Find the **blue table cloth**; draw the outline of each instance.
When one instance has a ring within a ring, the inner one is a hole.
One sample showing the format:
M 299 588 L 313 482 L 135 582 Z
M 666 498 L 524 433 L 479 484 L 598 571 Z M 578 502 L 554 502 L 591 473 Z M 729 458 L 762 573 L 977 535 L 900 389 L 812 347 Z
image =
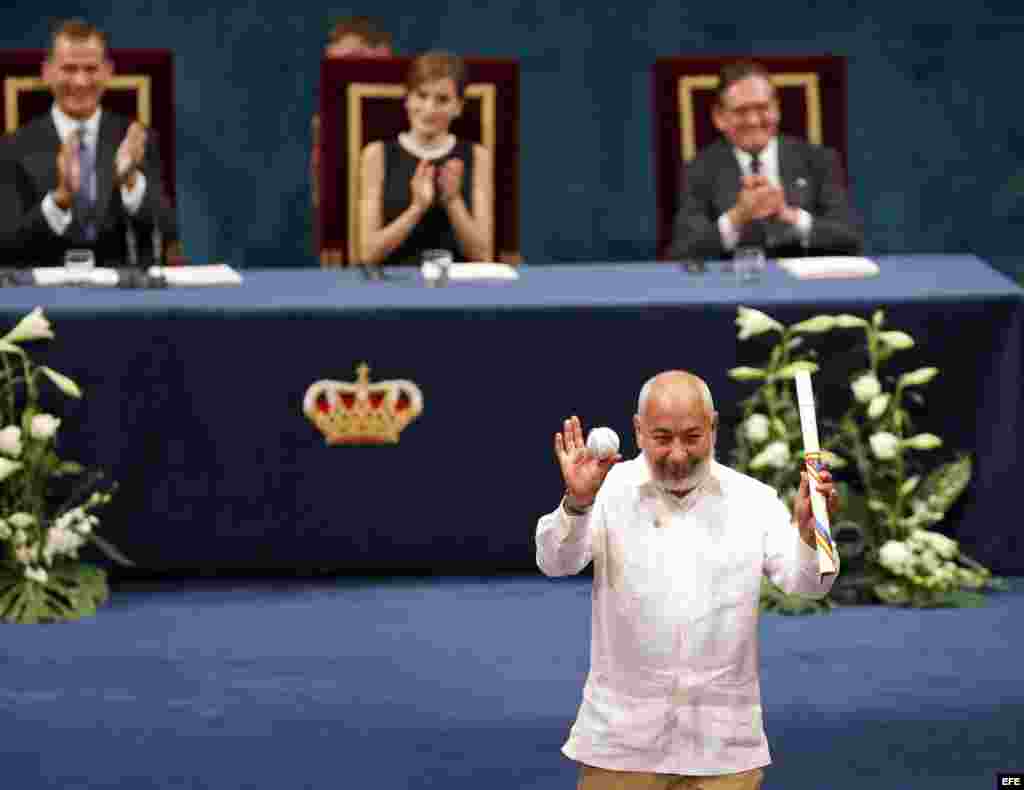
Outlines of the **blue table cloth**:
M 378 282 L 346 270 L 246 270 L 242 287 L 151 290 L 11 287 L 0 291 L 0 315 L 6 327 L 37 304 L 44 307 L 58 338 L 38 347 L 39 359 L 77 379 L 86 393 L 81 403 L 53 398 L 52 408 L 62 419 L 61 454 L 104 468 L 121 487 L 104 520 L 103 532 L 143 567 L 162 570 L 332 568 L 364 572 L 414 570 L 473 573 L 533 568 L 535 522 L 561 498 L 561 479 L 551 448 L 563 417 L 578 413 L 586 426 L 609 425 L 621 435 L 627 457 L 637 452 L 630 425 L 642 381 L 662 369 L 689 368 L 709 381 L 720 414 L 719 459 L 727 460 L 740 405 L 752 387 L 726 378 L 729 367 L 761 362 L 764 346 L 736 340 L 736 306 L 757 307 L 787 324 L 820 313 L 887 311 L 888 327 L 912 333 L 919 345 L 892 358 L 893 373 L 935 364 L 942 374 L 926 388 L 927 406 L 917 424 L 976 457 L 975 479 L 945 526 L 970 552 L 1002 573 L 1024 572 L 1024 551 L 1015 520 L 1004 517 L 1022 437 L 1021 373 L 1024 291 L 974 256 L 915 255 L 880 258 L 881 276 L 863 280 L 798 281 L 771 263 L 759 282 L 743 284 L 715 263 L 702 275 L 673 264 L 645 262 L 521 267 L 519 281 L 425 286 L 415 270 L 395 270 Z M 423 390 L 426 408 L 394 447 L 329 447 L 301 412 L 303 392 L 318 379 L 354 380 L 360 362 L 370 365 L 372 379 L 411 379 Z M 822 347 L 853 360 L 849 339 Z

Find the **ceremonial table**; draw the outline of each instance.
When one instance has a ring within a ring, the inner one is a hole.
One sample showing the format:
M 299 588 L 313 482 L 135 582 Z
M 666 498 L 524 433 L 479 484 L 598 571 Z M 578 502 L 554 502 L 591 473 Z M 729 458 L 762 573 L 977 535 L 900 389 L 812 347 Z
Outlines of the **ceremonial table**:
M 1024 552 L 1015 519 L 1005 518 L 1022 438 L 1024 291 L 973 256 L 910 255 L 880 258 L 881 276 L 862 280 L 798 281 L 772 264 L 757 283 L 741 283 L 712 263 L 702 275 L 668 263 L 523 265 L 519 280 L 426 287 L 415 270 L 395 270 L 372 282 L 355 270 L 244 270 L 241 287 L 146 290 L 23 287 L 0 290 L 0 318 L 7 327 L 35 305 L 42 305 L 58 337 L 35 348 L 39 360 L 73 377 L 85 391 L 81 402 L 52 397 L 51 407 L 61 419 L 60 454 L 103 469 L 120 486 L 104 517 L 102 532 L 143 568 L 165 571 L 406 571 L 480 573 L 533 568 L 535 520 L 558 504 L 562 491 L 552 440 L 564 417 L 577 413 L 586 427 L 606 424 L 620 433 L 627 458 L 637 452 L 631 422 L 642 381 L 662 369 L 687 368 L 707 379 L 721 415 L 718 457 L 727 461 L 740 405 L 752 386 L 726 378 L 729 367 L 760 362 L 764 346 L 736 340 L 736 307 L 750 305 L 788 323 L 822 313 L 886 311 L 887 327 L 911 333 L 918 345 L 892 358 L 894 373 L 934 364 L 942 373 L 924 389 L 928 411 L 918 413 L 918 427 L 975 456 L 974 481 L 945 526 L 976 557 L 1003 574 L 1024 572 Z M 301 410 L 307 387 L 321 379 L 354 381 L 359 363 L 366 363 L 371 381 L 401 379 L 413 382 L 423 395 L 423 411 L 390 446 L 329 446 Z M 838 346 L 848 352 L 857 336 L 851 334 Z

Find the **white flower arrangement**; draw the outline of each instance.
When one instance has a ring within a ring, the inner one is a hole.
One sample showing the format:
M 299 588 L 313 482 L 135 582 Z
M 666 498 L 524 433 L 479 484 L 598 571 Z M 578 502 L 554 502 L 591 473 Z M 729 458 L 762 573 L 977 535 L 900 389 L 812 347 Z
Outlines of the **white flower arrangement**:
M 941 438 L 933 433 L 915 431 L 907 399 L 924 404 L 919 390 L 940 374 L 937 367 L 922 367 L 897 375 L 882 370 L 895 353 L 914 348 L 915 342 L 907 332 L 886 329 L 883 310 L 876 310 L 870 320 L 853 315 L 821 315 L 787 326 L 761 311 L 739 306 L 736 320 L 739 340 L 772 336 L 773 343 L 762 366 L 738 366 L 727 373 L 736 381 L 756 383 L 757 389 L 743 403 L 732 458 L 733 466 L 775 487 L 790 505 L 799 483 L 803 447 L 792 379 L 798 369 L 818 372 L 817 352 L 809 346 L 813 337 L 846 330 L 863 331 L 867 350 L 866 367 L 849 376 L 848 406 L 838 419 L 821 418 L 821 442 L 827 465 L 835 472 L 845 506 L 834 532 L 843 553 L 842 529 L 851 532 L 864 567 L 859 572 L 860 592 L 845 602 L 884 602 L 917 606 L 976 605 L 983 589 L 1005 589 L 1005 584 L 961 551 L 958 542 L 929 529 L 940 522 L 971 479 L 971 458 L 961 455 L 929 469 L 927 454 L 944 446 Z M 832 605 L 785 595 L 766 583 L 762 591 L 762 608 L 786 612 L 820 611 Z M 827 406 L 841 400 L 831 395 L 823 400 Z M 827 372 L 818 381 L 830 381 Z
M 132 564 L 94 532 L 100 521 L 93 511 L 110 502 L 111 490 L 93 490 L 84 501 L 80 501 L 96 484 L 98 473 L 88 473 L 80 464 L 59 459 L 56 448 L 62 419 L 41 408 L 44 381 L 68 398 L 82 398 L 82 391 L 72 379 L 48 367 L 35 365 L 22 345 L 55 336 L 41 308 L 36 307 L 0 340 L 0 560 L 0 621 L 22 623 L 67 621 L 90 615 L 109 597 L 104 570 L 78 560 L 79 550 L 91 543 L 117 562 Z

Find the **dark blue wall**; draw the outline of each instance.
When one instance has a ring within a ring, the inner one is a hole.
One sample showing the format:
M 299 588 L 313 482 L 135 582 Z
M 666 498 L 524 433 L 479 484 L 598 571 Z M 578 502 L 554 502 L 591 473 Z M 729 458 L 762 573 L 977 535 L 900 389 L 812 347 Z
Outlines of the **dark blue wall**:
M 194 0 L 50 3 L 39 21 L 31 4 L 5 11 L 0 47 L 44 47 L 50 17 L 85 14 L 111 33 L 114 46 L 171 47 L 176 53 L 179 212 L 188 253 L 197 261 L 225 260 L 237 266 L 314 265 L 307 248 L 309 118 L 317 104 L 320 53 L 328 19 L 352 13 L 375 13 L 393 32 L 403 54 L 438 46 L 476 55 L 519 56 L 522 68 L 522 248 L 529 261 L 652 258 L 654 245 L 654 176 L 651 152 L 650 65 L 657 56 L 693 53 L 835 53 L 849 56 L 850 167 L 855 202 L 865 215 L 870 251 L 974 251 L 1008 273 L 1024 272 L 1019 237 L 1024 215 L 1024 120 L 1019 60 L 1024 47 L 1024 9 L 1018 0 L 971 5 L 865 0 L 683 5 L 677 0 L 583 4 L 560 0 L 514 4 L 452 0 L 445 6 L 411 1 L 353 7 L 309 2 L 210 5 Z

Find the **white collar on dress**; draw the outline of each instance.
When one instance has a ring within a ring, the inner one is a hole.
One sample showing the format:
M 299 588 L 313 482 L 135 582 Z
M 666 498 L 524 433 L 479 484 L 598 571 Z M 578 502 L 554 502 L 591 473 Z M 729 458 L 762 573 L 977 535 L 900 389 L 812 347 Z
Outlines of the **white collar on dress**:
M 399 144 L 412 155 L 424 160 L 434 160 L 442 158 L 452 151 L 456 143 L 456 138 L 454 134 L 448 133 L 441 142 L 430 146 L 424 146 L 416 141 L 411 132 L 403 132 L 398 135 Z

